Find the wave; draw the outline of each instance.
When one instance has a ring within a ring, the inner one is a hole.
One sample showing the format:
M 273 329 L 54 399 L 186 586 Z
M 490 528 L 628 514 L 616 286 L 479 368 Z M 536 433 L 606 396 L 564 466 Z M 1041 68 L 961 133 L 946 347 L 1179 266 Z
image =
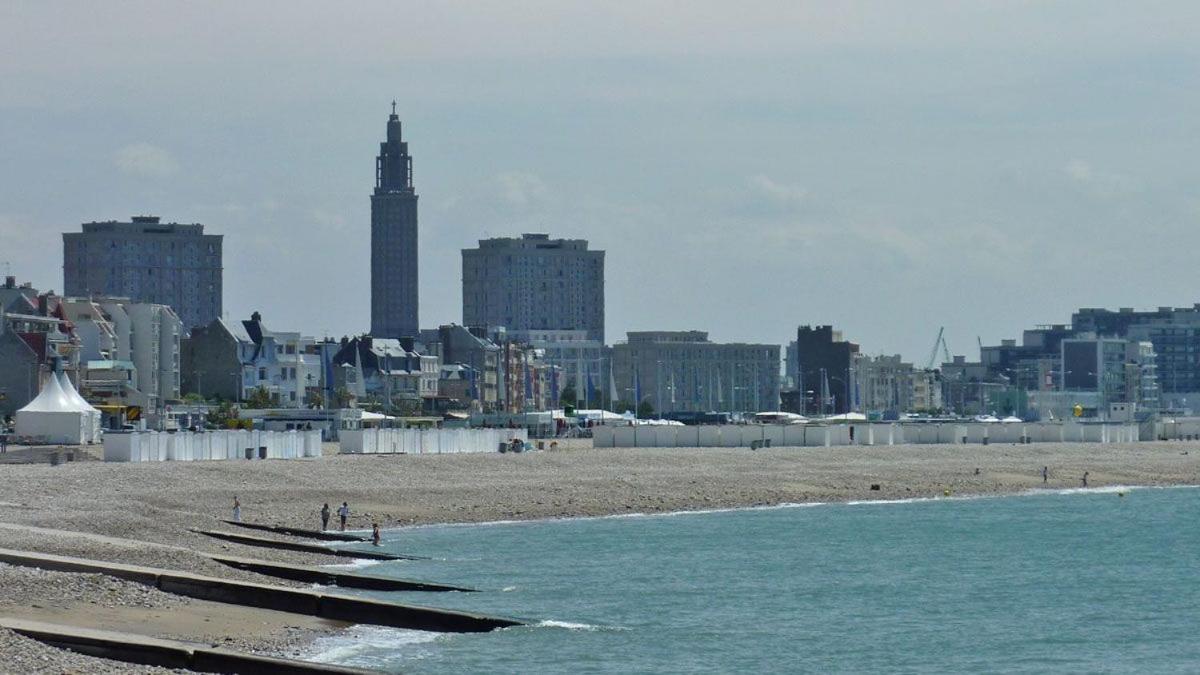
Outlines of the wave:
M 353 558 L 352 562 L 323 565 L 322 567 L 332 569 L 337 569 L 356 570 L 365 568 L 380 564 L 387 561 L 381 560 Z
M 315 662 L 345 665 L 373 666 L 377 665 L 382 655 L 399 651 L 410 650 L 415 646 L 432 642 L 441 637 L 441 633 L 363 625 L 358 625 L 336 634 L 317 638 L 311 645 L 306 658 Z
M 575 622 L 552 620 L 542 620 L 531 626 L 537 628 L 557 628 L 578 631 L 621 631 L 628 630 L 627 628 L 615 626 L 601 626 Z

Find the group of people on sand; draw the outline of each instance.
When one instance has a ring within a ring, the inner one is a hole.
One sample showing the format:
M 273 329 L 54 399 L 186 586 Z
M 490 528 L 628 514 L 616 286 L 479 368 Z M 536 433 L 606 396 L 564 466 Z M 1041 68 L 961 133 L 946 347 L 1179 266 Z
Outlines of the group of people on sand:
M 339 531 L 345 531 L 350 513 L 350 509 L 347 502 L 343 502 L 341 506 L 337 508 L 337 513 L 339 520 Z M 322 531 L 328 530 L 329 523 L 331 512 L 329 503 L 324 503 L 320 511 L 320 515 L 322 524 Z M 378 523 L 372 523 L 372 535 L 371 539 L 374 546 L 381 546 L 381 537 L 380 528 Z
M 350 509 L 347 502 L 343 502 L 337 510 L 340 531 L 345 531 L 350 513 Z M 324 503 L 320 511 L 322 531 L 328 531 L 331 512 L 329 503 Z M 232 522 L 241 522 L 241 506 L 239 498 L 236 494 L 233 499 Z M 381 546 L 381 534 L 379 524 L 373 522 L 371 539 L 374 546 Z
M 1048 484 L 1048 466 L 1043 466 L 1041 471 L 1041 475 L 1043 480 L 1043 484 Z M 1090 473 L 1087 471 L 1085 471 L 1082 476 L 1081 481 L 1082 483 L 1082 487 L 1088 487 L 1088 480 Z

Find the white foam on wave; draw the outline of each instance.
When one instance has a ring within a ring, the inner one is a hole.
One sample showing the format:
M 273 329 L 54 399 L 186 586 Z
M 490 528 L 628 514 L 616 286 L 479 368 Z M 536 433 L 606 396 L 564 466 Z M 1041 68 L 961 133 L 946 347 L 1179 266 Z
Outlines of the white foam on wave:
M 613 626 L 601 626 L 583 623 L 554 620 L 544 620 L 532 625 L 533 627 L 542 628 L 556 628 L 577 631 L 620 631 L 627 630 L 626 628 Z
M 310 647 L 307 659 L 318 662 L 372 667 L 377 665 L 382 655 L 408 651 L 421 650 L 419 646 L 439 639 L 440 633 L 365 625 L 358 625 L 334 635 L 317 638 Z
M 338 569 L 355 570 L 369 567 L 380 564 L 387 561 L 381 560 L 354 558 L 352 562 L 324 565 L 323 567 L 331 569 Z

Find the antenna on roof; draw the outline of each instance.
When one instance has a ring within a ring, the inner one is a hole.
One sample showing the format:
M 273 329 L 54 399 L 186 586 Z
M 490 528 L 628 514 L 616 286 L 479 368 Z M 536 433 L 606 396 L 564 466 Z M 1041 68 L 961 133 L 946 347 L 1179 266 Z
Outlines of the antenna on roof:
M 395 115 L 396 113 L 396 107 L 397 103 L 394 99 L 392 102 L 392 114 Z

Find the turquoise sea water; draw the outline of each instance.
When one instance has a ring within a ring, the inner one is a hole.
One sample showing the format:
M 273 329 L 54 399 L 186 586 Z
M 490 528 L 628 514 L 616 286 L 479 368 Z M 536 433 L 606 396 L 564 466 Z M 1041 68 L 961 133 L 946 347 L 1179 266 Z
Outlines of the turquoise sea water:
M 1200 660 L 1200 489 L 1135 489 L 1120 498 L 1115 490 L 1069 491 L 996 498 L 823 505 L 676 515 L 413 528 L 386 533 L 387 549 L 436 557 L 429 561 L 385 563 L 364 568 L 372 573 L 473 586 L 484 593 L 369 593 L 403 602 L 458 608 L 529 619 L 534 625 L 484 634 L 456 635 L 358 627 L 347 635 L 322 640 L 315 648 L 321 660 L 413 673 L 844 672 L 1199 672 Z

